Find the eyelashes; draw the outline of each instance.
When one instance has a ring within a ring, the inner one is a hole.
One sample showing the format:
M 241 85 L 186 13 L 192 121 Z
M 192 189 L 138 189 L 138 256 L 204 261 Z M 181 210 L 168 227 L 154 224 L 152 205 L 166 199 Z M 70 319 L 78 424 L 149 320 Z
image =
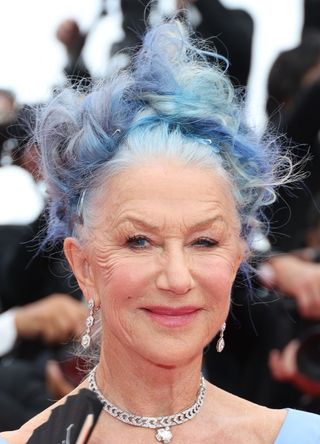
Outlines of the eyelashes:
M 211 248 L 219 244 L 218 243 L 216 240 L 209 238 L 205 237 L 201 237 L 192 242 L 192 245 L 197 246 L 204 248 Z
M 133 250 L 145 250 L 153 245 L 152 241 L 147 237 L 143 235 L 134 235 L 136 236 L 131 236 L 127 238 L 126 242 L 126 246 Z M 205 249 L 205 248 L 209 249 L 214 247 L 218 245 L 218 242 L 214 239 L 206 237 L 201 237 L 196 239 L 189 244 L 191 246 Z
M 149 246 L 151 245 L 151 244 L 150 240 L 146 237 L 141 235 L 135 235 L 137 236 L 132 236 L 127 238 L 126 245 L 130 248 L 134 250 L 138 250 L 145 249 Z

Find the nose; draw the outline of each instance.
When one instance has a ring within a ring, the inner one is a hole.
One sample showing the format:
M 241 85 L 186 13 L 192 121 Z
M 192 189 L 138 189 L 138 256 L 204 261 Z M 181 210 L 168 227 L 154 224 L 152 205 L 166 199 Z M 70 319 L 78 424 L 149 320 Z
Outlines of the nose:
M 186 254 L 182 248 L 175 248 L 164 254 L 163 263 L 161 266 L 161 270 L 157 277 L 156 284 L 159 289 L 172 292 L 174 294 L 179 295 L 183 295 L 189 292 L 195 285 Z

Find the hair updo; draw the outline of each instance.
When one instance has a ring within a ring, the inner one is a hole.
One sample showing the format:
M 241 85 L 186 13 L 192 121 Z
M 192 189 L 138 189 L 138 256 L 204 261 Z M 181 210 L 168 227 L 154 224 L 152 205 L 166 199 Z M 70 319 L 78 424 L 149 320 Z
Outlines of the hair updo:
M 53 98 L 39 113 L 35 133 L 35 138 L 41 152 L 43 174 L 47 183 L 49 198 L 49 218 L 48 239 L 54 241 L 75 233 L 79 218 L 89 216 L 90 194 L 95 192 L 108 175 L 116 173 L 134 163 L 142 161 L 156 154 L 179 157 L 185 162 L 223 169 L 231 185 L 241 224 L 241 234 L 250 246 L 253 231 L 261 224 L 263 207 L 272 203 L 275 199 L 274 187 L 285 181 L 292 169 L 290 160 L 281 154 L 277 144 L 273 139 L 261 140 L 244 124 L 243 97 L 234 88 L 221 66 L 221 58 L 194 45 L 185 27 L 178 22 L 172 22 L 155 27 L 146 34 L 142 47 L 134 59 L 130 68 L 103 82 L 95 84 L 88 92 L 67 88 Z

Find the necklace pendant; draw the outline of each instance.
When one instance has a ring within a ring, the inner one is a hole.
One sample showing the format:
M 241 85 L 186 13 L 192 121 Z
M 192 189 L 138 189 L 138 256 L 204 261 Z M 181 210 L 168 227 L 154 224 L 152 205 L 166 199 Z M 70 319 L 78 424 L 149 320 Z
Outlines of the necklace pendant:
M 173 435 L 169 427 L 167 427 L 163 428 L 157 429 L 156 434 L 156 438 L 158 442 L 162 442 L 165 444 L 169 444 L 171 441 L 173 437 Z

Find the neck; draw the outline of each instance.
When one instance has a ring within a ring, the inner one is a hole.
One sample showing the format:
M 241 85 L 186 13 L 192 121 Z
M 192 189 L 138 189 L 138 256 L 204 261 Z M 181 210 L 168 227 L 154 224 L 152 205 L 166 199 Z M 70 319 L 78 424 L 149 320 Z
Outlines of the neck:
M 97 385 L 102 393 L 111 402 L 123 410 L 129 411 L 136 415 L 147 416 L 164 416 L 176 413 L 192 405 L 197 398 L 200 382 L 202 356 L 198 356 L 179 366 L 164 367 L 132 354 L 118 345 L 118 347 L 102 347 L 102 352 L 96 374 Z

